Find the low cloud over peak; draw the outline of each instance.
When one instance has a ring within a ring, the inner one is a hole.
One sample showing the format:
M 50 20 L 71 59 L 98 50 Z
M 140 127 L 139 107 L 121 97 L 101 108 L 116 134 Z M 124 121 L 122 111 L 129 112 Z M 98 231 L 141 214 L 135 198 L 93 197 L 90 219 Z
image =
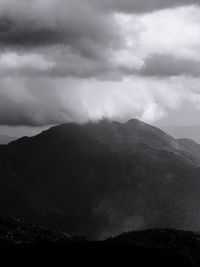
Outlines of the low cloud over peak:
M 195 109 L 199 108 L 200 46 L 200 1 L 172 0 L 152 0 L 146 1 L 140 0 L 69 0 L 65 1 L 59 0 L 30 1 L 24 0 L 0 0 L 0 125 L 46 125 L 72 121 L 84 122 L 89 119 L 99 119 L 106 116 L 115 119 L 124 120 L 135 116 L 150 122 L 159 120 L 168 115 L 169 111 L 181 108 L 182 101 L 190 101 Z M 163 101 L 163 94 L 168 101 Z

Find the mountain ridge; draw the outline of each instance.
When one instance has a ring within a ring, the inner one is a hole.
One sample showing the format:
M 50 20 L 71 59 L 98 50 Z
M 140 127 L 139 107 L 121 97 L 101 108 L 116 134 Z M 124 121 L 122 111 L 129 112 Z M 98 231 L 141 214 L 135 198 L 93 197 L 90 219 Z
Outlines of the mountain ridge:
M 198 143 L 200 143 L 200 125 L 195 125 L 183 126 L 174 125 L 170 126 L 160 126 L 164 131 L 173 136 L 176 138 L 188 138 L 193 140 Z
M 115 121 L 103 120 L 99 122 L 95 123 L 86 123 L 78 126 L 83 127 L 90 127 L 90 125 L 93 129 L 96 125 L 97 131 L 95 134 L 99 135 L 100 137 L 103 136 L 103 132 L 98 129 L 98 126 L 102 124 L 103 126 L 112 124 L 117 128 L 123 125 L 125 126 L 127 125 L 131 128 L 129 129 L 134 131 L 138 128 L 139 131 L 145 131 L 150 132 L 156 136 L 154 139 L 153 148 L 156 144 L 159 148 L 165 149 L 167 145 L 173 146 L 171 147 L 177 151 L 175 152 L 182 151 L 190 154 L 189 155 L 190 161 L 192 156 L 194 157 L 194 164 L 198 164 L 199 166 L 200 158 L 200 145 L 191 139 L 187 138 L 188 139 L 184 138 L 177 139 L 164 132 L 164 131 L 156 127 L 146 123 L 140 121 L 140 120 L 136 119 L 132 119 L 125 123 L 120 123 Z M 58 126 L 55 126 L 33 137 L 23 137 L 15 141 L 13 143 L 24 140 L 25 141 L 34 139 L 51 132 L 55 130 L 58 131 L 63 129 L 64 132 L 67 127 L 75 127 L 79 125 L 75 123 L 69 123 L 65 124 L 62 124 Z M 148 142 L 148 140 L 142 139 L 142 136 L 139 136 L 140 142 L 144 144 Z M 162 140 L 162 144 L 159 144 L 159 139 L 157 140 L 155 139 L 159 136 L 160 136 Z M 133 141 L 137 144 L 137 139 L 135 138 L 136 140 L 131 140 Z M 152 140 L 153 139 L 149 140 L 149 144 L 151 144 Z M 196 146 L 196 147 L 195 151 L 193 150 L 194 146 Z M 187 144 L 184 144 L 184 140 L 185 140 Z M 91 133 L 92 135 L 92 131 L 91 129 Z M 106 136 L 103 137 L 106 138 Z M 191 140 L 190 142 L 188 141 Z
M 0 146 L 0 189 L 1 197 L 0 212 L 27 219 L 76 235 L 88 235 L 95 238 L 100 239 L 125 231 L 143 229 L 150 227 L 173 227 L 183 229 L 195 230 L 199 229 L 198 222 L 198 207 L 200 184 L 198 180 L 200 172 L 198 159 L 199 147 L 191 148 L 188 144 L 182 148 L 178 141 L 157 128 L 136 120 L 124 123 L 105 121 L 81 125 L 73 123 L 53 127 L 34 137 L 24 137 L 5 146 Z
M 151 132 L 153 134 L 157 135 L 158 138 L 159 134 L 163 140 L 161 141 L 165 141 L 166 141 L 166 144 L 163 142 L 162 145 L 161 149 L 165 148 L 164 145 L 168 144 L 169 145 L 171 145 L 174 149 L 179 150 L 183 150 L 187 149 L 183 146 L 184 140 L 188 143 L 186 144 L 189 145 L 189 141 L 190 139 L 190 144 L 194 145 L 195 144 L 200 149 L 200 145 L 193 140 L 188 138 L 184 138 L 176 139 L 157 127 L 151 125 L 143 122 L 137 119 L 131 119 L 125 123 L 121 123 L 114 121 L 106 120 L 102 120 L 98 122 L 89 122 L 81 125 L 76 123 L 69 123 L 63 124 L 49 128 L 49 129 L 42 132 L 36 135 L 37 136 L 29 137 L 25 136 L 14 141 L 12 143 L 18 142 L 24 140 L 29 140 L 37 138 L 47 133 L 49 133 L 55 130 L 58 131 L 63 129 L 64 130 L 68 127 L 74 127 L 78 126 L 83 127 L 88 127 L 92 126 L 93 127 L 97 126 L 97 130 L 99 125 L 106 125 L 112 124 L 116 126 L 117 127 L 124 125 L 124 126 L 128 125 L 134 132 L 138 127 L 138 130 Z M 102 132 L 98 131 L 97 132 L 97 134 L 102 134 Z M 144 139 L 142 139 L 143 143 L 146 143 Z M 143 137 L 139 136 L 140 140 Z M 135 143 L 137 143 L 137 140 L 134 140 Z M 154 147 L 155 147 L 155 143 L 154 142 Z M 153 141 L 155 142 L 156 140 Z

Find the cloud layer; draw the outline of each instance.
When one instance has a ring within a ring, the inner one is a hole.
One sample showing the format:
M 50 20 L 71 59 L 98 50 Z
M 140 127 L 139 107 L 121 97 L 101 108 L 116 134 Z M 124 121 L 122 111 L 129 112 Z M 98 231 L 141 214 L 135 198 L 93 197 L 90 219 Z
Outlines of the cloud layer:
M 24 0 L 0 0 L 0 125 L 46 125 L 72 121 L 84 122 L 90 119 L 100 119 L 105 116 L 113 119 L 124 120 L 136 117 L 151 122 L 160 120 L 167 115 L 169 110 L 174 110 L 181 107 L 182 101 L 189 101 L 197 111 L 199 106 L 200 54 L 200 1 L 173 0 L 152 0 L 146 1 L 140 0 L 69 0 L 65 1 L 57 0 L 30 1 Z
M 136 117 L 147 122 L 153 122 L 158 121 L 168 114 L 169 111 L 179 109 L 184 101 L 189 101 L 197 110 L 200 109 L 200 94 L 199 90 L 200 84 L 200 80 L 196 78 L 187 78 L 181 77 L 162 79 L 147 78 L 135 76 L 136 77 L 125 78 L 120 81 L 99 81 L 95 79 L 59 78 L 60 79 L 50 78 L 39 78 L 33 81 L 28 78 L 23 79 L 18 77 L 4 79 L 1 84 L 3 85 L 0 95 L 0 125 L 15 125 L 42 126 L 74 121 L 82 123 L 88 120 L 96 120 L 104 118 L 108 118 L 121 121 L 125 121 L 131 118 Z

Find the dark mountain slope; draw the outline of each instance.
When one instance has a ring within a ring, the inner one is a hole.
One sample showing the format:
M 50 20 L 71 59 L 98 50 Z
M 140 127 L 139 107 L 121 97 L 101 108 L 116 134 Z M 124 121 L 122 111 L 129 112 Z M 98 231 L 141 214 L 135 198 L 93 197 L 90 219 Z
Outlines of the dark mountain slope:
M 182 150 L 186 152 L 192 156 L 190 157 L 195 157 L 197 161 L 196 161 L 198 165 L 200 161 L 200 145 L 191 139 L 187 139 L 186 137 L 186 139 L 182 138 L 183 139 L 178 139 L 179 147 Z
M 192 155 L 190 151 L 194 149 L 173 138 L 156 128 L 136 120 L 132 120 L 124 124 L 115 122 L 103 121 L 95 124 L 89 123 L 84 125 L 68 124 L 54 127 L 33 138 L 22 138 L 6 146 L 0 146 L 0 210 L 9 215 L 30 219 L 38 223 L 42 223 L 50 227 L 57 228 L 76 235 L 89 235 L 93 237 L 104 238 L 124 231 L 140 229 L 151 227 L 172 227 L 196 230 L 200 228 L 199 224 L 200 214 L 200 172 L 198 167 L 199 163 L 196 155 Z
M 170 266 L 170 263 L 176 266 L 177 263 L 181 264 L 180 266 L 200 266 L 200 238 L 199 234 L 187 231 L 181 231 L 170 229 L 149 229 L 149 230 L 134 232 L 124 233 L 114 238 L 106 240 L 106 243 L 120 247 L 126 246 L 133 247 L 147 248 L 152 249 L 152 253 L 156 253 L 154 252 L 157 251 L 158 263 L 160 259 L 160 266 Z M 151 257 L 148 259 L 148 255 L 143 255 L 147 257 L 145 266 L 149 265 L 148 261 L 151 260 Z M 181 262 L 176 262 L 177 259 L 182 260 L 182 265 Z M 166 252 L 170 254 L 165 254 Z

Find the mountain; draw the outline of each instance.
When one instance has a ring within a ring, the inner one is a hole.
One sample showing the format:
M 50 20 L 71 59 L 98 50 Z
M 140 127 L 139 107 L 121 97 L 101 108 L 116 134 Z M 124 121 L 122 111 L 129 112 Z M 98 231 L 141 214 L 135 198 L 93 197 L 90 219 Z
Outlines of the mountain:
M 17 139 L 17 138 L 7 136 L 3 135 L 0 135 L 0 145 L 3 144 L 7 144 Z
M 14 216 L 37 223 L 42 224 L 53 229 L 58 229 L 74 235 L 84 235 L 92 238 L 103 239 L 126 231 L 150 228 L 172 228 L 192 230 L 199 230 L 200 208 L 200 169 L 199 165 L 200 153 L 200 145 L 188 140 L 177 140 L 159 129 L 134 119 L 124 123 L 114 122 L 105 120 L 97 123 L 89 123 L 82 125 L 71 123 L 54 127 L 34 137 L 25 137 L 0 148 L 0 213 L 10 216 Z
M 141 258 L 145 257 L 144 258 L 144 266 L 163 266 L 169 266 L 172 264 L 176 266 L 200 266 L 200 239 L 199 233 L 195 233 L 187 231 L 180 231 L 172 229 L 149 229 L 149 230 L 124 233 L 116 237 L 109 239 L 105 241 L 106 243 L 120 247 L 139 248 L 143 249 L 143 252 L 140 251 L 139 254 L 140 259 L 137 262 L 141 263 Z M 146 249 L 150 249 L 148 254 Z
M 192 139 L 198 143 L 200 143 L 200 125 L 186 126 L 178 126 L 175 125 L 171 126 L 166 126 L 160 127 L 169 134 L 175 137 L 176 138 L 187 138 Z

